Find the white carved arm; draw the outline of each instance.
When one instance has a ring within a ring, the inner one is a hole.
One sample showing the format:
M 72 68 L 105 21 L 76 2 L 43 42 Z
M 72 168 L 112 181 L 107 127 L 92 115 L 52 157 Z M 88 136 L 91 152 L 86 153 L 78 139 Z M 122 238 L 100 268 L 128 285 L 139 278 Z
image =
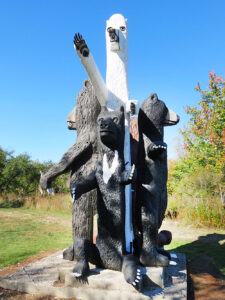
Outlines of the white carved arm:
M 104 81 L 97 66 L 91 53 L 90 52 L 86 43 L 82 36 L 79 33 L 74 35 L 74 47 L 88 75 L 95 90 L 96 95 L 101 106 L 106 106 L 108 92 Z

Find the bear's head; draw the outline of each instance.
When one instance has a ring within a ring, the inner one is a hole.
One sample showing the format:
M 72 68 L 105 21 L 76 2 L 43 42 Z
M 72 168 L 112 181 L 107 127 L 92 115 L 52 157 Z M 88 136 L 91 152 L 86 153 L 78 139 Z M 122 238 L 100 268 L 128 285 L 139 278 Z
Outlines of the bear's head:
M 164 133 L 163 127 L 177 124 L 179 121 L 179 116 L 175 114 L 172 110 L 168 109 L 163 101 L 159 100 L 157 94 L 152 94 L 143 102 L 139 111 L 138 121 L 139 131 L 143 133 L 148 137 L 149 137 L 151 141 L 163 141 L 163 137 Z
M 127 53 L 128 49 L 128 45 L 127 24 L 127 19 L 125 19 L 123 15 L 119 14 L 115 14 L 110 17 L 110 19 L 105 23 L 107 23 L 106 30 L 106 43 L 107 51 L 110 52 L 110 51 L 115 52 L 121 52 Z
M 124 143 L 124 108 L 125 107 L 121 106 L 116 109 L 117 110 L 112 111 L 108 111 L 107 107 L 102 107 L 101 111 L 98 117 L 98 128 L 99 138 L 102 145 L 114 151 L 114 150 L 123 151 Z
M 79 93 L 76 98 L 76 106 L 68 116 L 67 118 L 68 128 L 72 130 L 77 130 L 77 135 L 81 134 L 81 135 L 86 131 L 90 130 L 91 132 L 93 129 L 93 127 L 96 123 L 96 121 L 101 109 L 101 107 L 97 98 L 93 87 L 90 81 L 91 80 L 85 80 L 83 84 L 83 88 Z

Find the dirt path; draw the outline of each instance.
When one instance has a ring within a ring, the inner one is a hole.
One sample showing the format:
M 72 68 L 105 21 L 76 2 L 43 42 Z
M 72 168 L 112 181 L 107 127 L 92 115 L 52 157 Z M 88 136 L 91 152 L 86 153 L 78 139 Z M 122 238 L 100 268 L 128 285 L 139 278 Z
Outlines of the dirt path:
M 225 300 L 225 278 L 221 274 L 215 264 L 214 260 L 210 257 L 206 255 L 199 255 L 198 257 L 191 259 L 187 259 L 188 285 L 188 300 Z M 206 248 L 209 243 L 218 243 L 221 245 L 225 245 L 225 230 L 218 230 L 199 227 L 197 229 L 190 225 L 186 226 L 176 221 L 167 220 L 164 221 L 162 226 L 159 230 L 168 230 L 172 232 L 173 239 L 190 240 L 190 243 L 200 240 L 206 242 Z M 225 260 L 225 252 L 224 254 L 224 262 Z
M 211 239 L 211 241 L 215 240 L 216 242 L 217 238 L 213 234 L 217 234 L 225 235 L 225 230 L 213 229 L 205 228 L 201 226 L 198 227 L 200 228 L 195 228 L 194 226 L 190 225 L 185 225 L 185 226 L 181 223 L 177 221 L 174 221 L 167 219 L 165 220 L 164 220 L 160 230 L 168 230 L 172 232 L 173 238 L 174 239 L 179 239 L 188 240 L 192 241 L 197 240 L 201 237 L 207 236 L 207 239 Z M 222 240 L 221 243 L 223 242 Z

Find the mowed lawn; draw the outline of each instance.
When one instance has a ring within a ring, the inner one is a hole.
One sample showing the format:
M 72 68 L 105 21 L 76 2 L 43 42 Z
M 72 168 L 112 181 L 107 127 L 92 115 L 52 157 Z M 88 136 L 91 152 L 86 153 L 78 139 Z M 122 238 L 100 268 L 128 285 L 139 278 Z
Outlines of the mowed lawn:
M 42 251 L 52 249 L 64 249 L 72 243 L 72 226 L 71 215 L 70 213 L 52 212 L 32 210 L 28 209 L 15 208 L 11 209 L 0 209 L 0 268 L 20 261 L 30 256 L 41 252 Z
M 32 255 L 40 253 L 42 251 L 53 249 L 63 249 L 72 244 L 72 228 L 71 213 L 61 212 L 44 211 L 20 208 L 12 208 L 10 209 L 0 209 L 0 268 L 20 261 Z M 192 259 L 198 256 L 206 255 L 213 258 L 219 270 L 225 275 L 225 230 L 220 230 L 205 228 L 195 228 L 191 226 L 187 226 L 173 221 L 165 220 L 161 229 L 171 230 L 173 234 L 173 242 L 165 248 L 178 253 L 180 252 L 185 253 L 188 259 Z

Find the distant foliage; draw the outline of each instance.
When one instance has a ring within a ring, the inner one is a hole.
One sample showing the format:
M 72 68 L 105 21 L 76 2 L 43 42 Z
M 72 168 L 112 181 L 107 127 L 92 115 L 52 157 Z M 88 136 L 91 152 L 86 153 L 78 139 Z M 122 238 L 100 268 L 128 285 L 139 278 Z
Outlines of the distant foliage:
M 169 170 L 168 191 L 168 199 L 169 197 L 167 212 L 167 216 L 174 218 L 181 218 L 188 223 L 199 225 L 204 225 L 222 228 L 225 226 L 225 211 L 220 192 L 222 181 L 222 177 L 219 173 L 212 169 L 209 170 L 200 166 L 194 169 L 190 168 L 188 172 L 182 172 L 182 165 L 186 162 L 178 160 L 173 162 Z
M 27 154 L 23 154 L 16 156 L 13 155 L 13 152 L 8 152 L 4 150 L 0 146 L 0 194 L 14 194 L 19 196 L 32 195 L 39 193 L 39 187 L 40 171 L 46 171 L 54 164 L 51 162 L 41 163 L 37 161 L 32 161 Z M 54 191 L 57 193 L 65 193 L 69 191 L 67 184 L 68 180 L 68 174 L 58 177 L 53 184 Z
M 225 226 L 225 134 L 225 79 L 218 77 L 214 72 L 209 72 L 209 85 L 206 90 L 202 90 L 199 83 L 195 89 L 200 93 L 201 99 L 196 107 L 187 106 L 186 111 L 190 116 L 189 124 L 181 132 L 183 140 L 182 148 L 182 154 L 178 160 L 170 162 L 169 170 L 168 191 L 169 197 L 168 214 L 172 217 L 180 216 L 184 217 L 190 221 L 211 226 L 221 227 Z
M 181 132 L 184 139 L 184 147 L 186 151 L 186 157 L 190 157 L 194 162 L 208 169 L 214 168 L 223 173 L 225 169 L 225 80 L 220 76 L 218 77 L 215 73 L 211 72 L 209 74 L 209 85 L 207 90 L 202 90 L 199 83 L 195 89 L 200 93 L 201 99 L 198 106 L 190 107 L 189 105 L 186 109 L 187 114 L 191 117 L 189 122 L 189 126 Z

